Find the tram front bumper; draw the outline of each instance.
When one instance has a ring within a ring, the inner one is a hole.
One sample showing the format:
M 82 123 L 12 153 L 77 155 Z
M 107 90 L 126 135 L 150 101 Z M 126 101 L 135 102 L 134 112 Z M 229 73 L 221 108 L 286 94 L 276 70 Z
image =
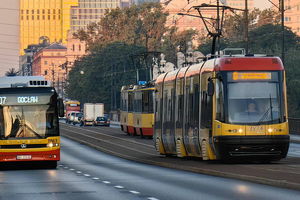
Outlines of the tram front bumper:
M 213 137 L 214 146 L 216 151 L 217 156 L 219 159 L 236 158 L 245 158 L 262 159 L 266 158 L 276 160 L 286 157 L 288 151 L 290 139 L 290 135 L 274 135 L 270 136 L 217 136 Z

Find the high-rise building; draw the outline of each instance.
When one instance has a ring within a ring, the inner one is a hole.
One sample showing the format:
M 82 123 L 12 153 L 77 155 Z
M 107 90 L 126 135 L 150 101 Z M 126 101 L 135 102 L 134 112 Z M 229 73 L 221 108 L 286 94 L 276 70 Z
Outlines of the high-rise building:
M 108 10 L 114 9 L 118 7 L 122 7 L 122 2 L 126 3 L 126 1 L 114 0 L 104 0 L 106 1 L 100 0 L 78 0 L 78 5 L 76 6 L 72 6 L 71 9 L 71 32 L 74 32 L 80 29 L 85 28 L 89 24 L 93 22 L 98 22 L 103 15 Z M 128 5 L 130 5 L 128 0 Z
M 298 35 L 300 35 L 300 0 L 286 0 L 284 1 L 285 5 L 285 15 L 284 20 L 285 26 L 289 27 L 294 32 Z
M 61 42 L 65 43 L 67 37 L 67 33 L 70 28 L 71 22 L 71 6 L 78 6 L 78 0 L 20 0 L 20 54 L 23 55 L 24 53 L 24 49 L 29 45 L 34 44 L 38 44 L 40 37 L 45 36 L 49 38 L 50 42 Z

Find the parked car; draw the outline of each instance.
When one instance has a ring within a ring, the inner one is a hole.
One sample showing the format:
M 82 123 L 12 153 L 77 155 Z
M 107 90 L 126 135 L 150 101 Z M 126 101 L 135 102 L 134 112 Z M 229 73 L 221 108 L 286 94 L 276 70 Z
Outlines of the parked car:
M 95 121 L 94 122 L 94 126 L 110 126 L 110 122 L 107 117 L 97 117 Z

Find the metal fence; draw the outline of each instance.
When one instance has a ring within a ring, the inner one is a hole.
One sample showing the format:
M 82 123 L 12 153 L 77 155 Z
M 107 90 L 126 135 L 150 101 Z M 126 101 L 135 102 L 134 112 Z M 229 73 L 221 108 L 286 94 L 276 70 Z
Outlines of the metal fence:
M 289 130 L 290 134 L 295 134 L 300 135 L 300 118 L 289 118 Z

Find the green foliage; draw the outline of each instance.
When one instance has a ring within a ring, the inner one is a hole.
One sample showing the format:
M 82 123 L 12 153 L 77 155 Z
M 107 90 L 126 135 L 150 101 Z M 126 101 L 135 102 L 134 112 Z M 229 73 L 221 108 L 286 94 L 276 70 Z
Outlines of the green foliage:
M 152 51 L 157 50 L 161 45 L 161 40 L 163 36 L 167 29 L 165 25 L 167 18 L 167 13 L 163 11 L 163 9 L 159 3 L 145 3 L 138 6 L 134 5 L 128 8 L 120 9 L 121 8 L 114 9 L 106 13 L 99 23 L 95 23 L 88 26 L 87 30 L 81 30 L 76 33 L 75 36 L 80 39 L 86 41 L 90 49 L 102 47 L 109 43 L 116 42 L 123 42 L 129 44 L 140 45 L 145 46 L 147 50 Z
M 68 86 L 66 88 L 68 98 L 77 99 L 84 104 L 88 102 L 93 103 L 100 102 L 105 104 L 106 111 L 111 108 L 111 96 L 119 93 L 120 89 L 122 85 L 134 84 L 136 81 L 136 70 L 132 63 L 131 55 L 138 54 L 145 51 L 145 48 L 139 46 L 126 44 L 124 43 L 116 42 L 107 45 L 104 47 L 95 51 L 79 60 L 75 63 L 74 67 L 69 74 Z M 118 98 L 115 102 L 119 104 L 120 100 Z

